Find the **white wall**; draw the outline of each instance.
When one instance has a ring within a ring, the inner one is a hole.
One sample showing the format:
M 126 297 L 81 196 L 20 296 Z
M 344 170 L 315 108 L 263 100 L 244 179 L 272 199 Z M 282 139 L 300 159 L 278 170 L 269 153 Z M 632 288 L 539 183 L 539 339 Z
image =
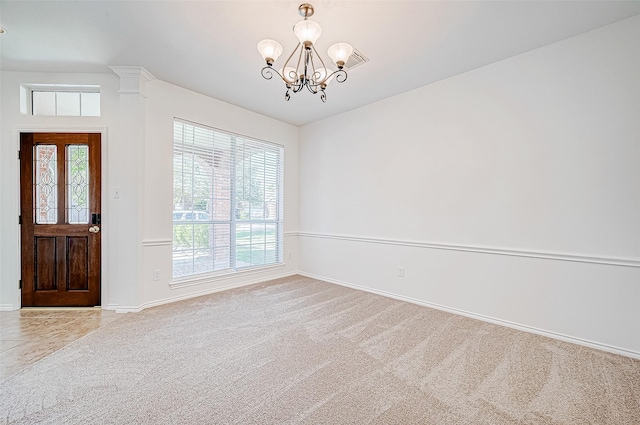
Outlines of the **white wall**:
M 147 105 L 146 128 L 143 238 L 142 242 L 144 263 L 142 273 L 144 292 L 144 305 L 152 305 L 169 300 L 182 298 L 197 293 L 203 293 L 252 281 L 261 281 L 280 276 L 294 274 L 297 270 L 297 249 L 295 237 L 287 236 L 298 229 L 298 128 L 162 81 L 155 80 L 147 84 Z M 173 122 L 175 117 L 282 145 L 285 151 L 284 190 L 284 247 L 285 265 L 260 271 L 203 279 L 197 285 L 182 287 L 170 286 L 171 280 L 173 186 Z M 161 281 L 153 281 L 153 270 L 160 270 Z
M 120 84 L 117 74 L 77 74 L 2 72 L 1 77 L 0 204 L 0 311 L 20 308 L 18 281 L 20 277 L 19 236 L 19 165 L 17 154 L 20 131 L 99 131 L 103 132 L 102 149 L 103 178 L 102 183 L 103 216 L 102 227 L 103 264 L 102 275 L 102 307 L 122 311 L 135 311 L 148 306 L 215 290 L 294 273 L 297 269 L 297 247 L 295 237 L 290 236 L 298 227 L 297 186 L 298 128 L 157 80 L 145 84 L 147 98 L 131 92 L 119 94 Z M 211 126 L 284 145 L 285 149 L 285 231 L 285 265 L 262 271 L 202 280 L 191 286 L 171 289 L 172 187 L 172 144 L 174 116 Z M 54 117 L 32 116 L 20 113 L 19 86 L 27 83 L 58 84 L 99 84 L 101 88 L 101 117 Z M 152 281 L 152 270 L 161 270 L 161 281 Z M 126 116 L 130 112 L 142 115 L 138 123 Z M 116 187 L 119 193 L 118 199 L 113 196 Z
M 640 104 L 640 16 L 616 24 L 536 50 L 301 128 L 300 165 L 300 268 L 304 273 L 486 318 L 564 336 L 575 341 L 640 357 Z M 406 267 L 406 277 L 397 277 L 397 266 Z
M 19 163 L 17 155 L 20 131 L 75 131 L 102 132 L 102 164 L 111 164 L 117 168 L 117 139 L 111 138 L 110 130 L 114 130 L 114 120 L 116 115 L 118 79 L 115 74 L 39 73 L 13 72 L 3 71 L 0 75 L 1 97 L 0 138 L 0 253 L 0 311 L 20 308 L 18 282 L 20 275 L 19 239 L 19 228 L 17 218 L 20 212 L 19 199 Z M 20 84 L 96 84 L 101 86 L 101 117 L 61 117 L 33 116 L 20 113 Z M 108 200 L 103 205 L 104 224 L 109 230 L 103 237 L 103 280 L 108 280 L 110 255 L 114 261 L 118 260 L 117 248 L 109 245 L 109 238 L 118 232 L 119 226 L 108 219 L 114 212 Z M 110 177 L 103 167 L 103 194 L 106 194 L 110 184 Z M 104 286 L 103 299 L 108 288 L 118 294 L 118 284 Z

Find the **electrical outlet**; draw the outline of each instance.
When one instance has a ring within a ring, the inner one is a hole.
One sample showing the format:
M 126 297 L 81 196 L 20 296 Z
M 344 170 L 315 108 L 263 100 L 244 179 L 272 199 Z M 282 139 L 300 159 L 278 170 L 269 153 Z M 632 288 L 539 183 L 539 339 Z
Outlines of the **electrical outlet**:
M 403 267 L 398 267 L 398 277 L 404 277 L 405 273 L 405 268 Z
M 118 188 L 114 188 L 113 191 L 113 198 L 115 199 L 119 199 L 120 197 L 120 189 Z
M 159 270 L 154 270 L 153 273 L 153 280 L 156 281 L 160 281 L 161 279 L 161 271 Z

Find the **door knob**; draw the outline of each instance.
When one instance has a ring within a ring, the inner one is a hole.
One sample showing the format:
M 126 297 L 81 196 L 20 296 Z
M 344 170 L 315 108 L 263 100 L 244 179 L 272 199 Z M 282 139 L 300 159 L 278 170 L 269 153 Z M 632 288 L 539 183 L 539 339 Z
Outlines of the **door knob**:
M 99 233 L 100 231 L 100 227 L 98 226 L 92 226 L 89 228 L 89 232 L 94 233 Z

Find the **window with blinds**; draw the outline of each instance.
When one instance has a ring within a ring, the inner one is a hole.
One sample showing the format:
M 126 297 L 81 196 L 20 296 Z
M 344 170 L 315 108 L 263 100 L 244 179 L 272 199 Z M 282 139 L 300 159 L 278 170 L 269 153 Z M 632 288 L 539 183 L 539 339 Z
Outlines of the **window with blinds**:
M 277 264 L 282 262 L 283 236 L 283 147 L 278 145 L 179 120 L 174 121 L 173 190 L 173 278 L 182 278 L 199 274 Z

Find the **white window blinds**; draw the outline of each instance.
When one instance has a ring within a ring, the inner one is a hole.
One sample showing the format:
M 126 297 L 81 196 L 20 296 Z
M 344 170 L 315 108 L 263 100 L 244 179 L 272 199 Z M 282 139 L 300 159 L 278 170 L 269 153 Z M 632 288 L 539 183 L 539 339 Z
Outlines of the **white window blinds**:
M 175 119 L 174 126 L 173 278 L 183 278 L 191 275 L 282 263 L 283 228 L 282 200 L 283 156 L 282 146 Z

